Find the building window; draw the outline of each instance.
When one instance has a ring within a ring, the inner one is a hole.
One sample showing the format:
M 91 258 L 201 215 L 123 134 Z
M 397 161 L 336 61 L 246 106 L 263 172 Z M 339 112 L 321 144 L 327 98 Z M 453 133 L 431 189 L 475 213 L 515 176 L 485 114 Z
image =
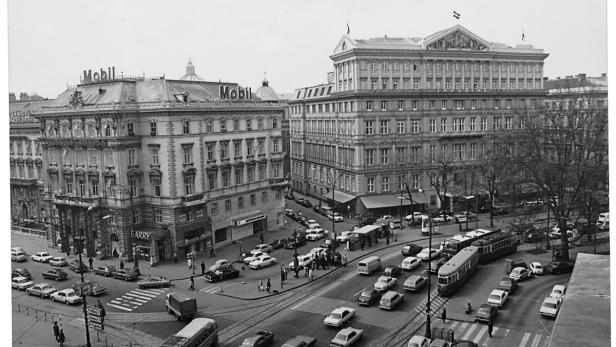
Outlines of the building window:
M 132 123 L 127 123 L 127 135 L 130 136 L 134 136 L 134 124 Z
M 241 157 L 241 141 L 234 141 L 233 145 L 234 147 L 234 157 L 239 158 L 237 157 Z
M 470 148 L 469 152 L 471 159 L 476 159 L 476 143 L 470 143 Z
M 418 108 L 418 102 L 417 100 L 413 100 L 412 103 L 412 110 L 417 110 Z
M 457 160 L 461 160 L 461 161 L 465 159 L 465 144 L 454 144 L 454 151 Z
M 436 160 L 436 145 L 430 145 L 429 151 L 430 159 L 431 162 L 435 162 Z
M 374 165 L 374 149 L 366 149 L 366 164 L 369 165 Z
M 233 131 L 239 131 L 240 129 L 240 124 L 239 119 L 234 119 L 233 122 Z
M 85 177 L 81 176 L 78 179 L 78 195 L 81 196 L 85 196 L 86 194 L 86 190 Z
M 262 192 L 261 193 L 261 201 L 264 203 L 268 201 L 268 195 L 266 191 Z
M 481 143 L 481 154 L 482 158 L 486 158 L 487 153 L 486 151 L 487 147 L 486 143 Z
M 371 64 L 371 67 L 373 71 L 375 71 L 379 68 L 378 67 L 377 61 L 373 60 Z
M 278 119 L 277 117 L 273 117 L 272 120 L 272 129 L 274 129 L 278 128 Z
M 231 206 L 231 201 L 232 200 L 229 199 L 225 200 L 225 213 L 230 213 L 232 209 Z
M 435 109 L 436 107 L 436 100 L 430 100 L 429 103 L 429 108 L 431 109 Z
M 368 192 L 374 192 L 375 184 L 375 179 L 373 178 L 367 178 L 367 186 Z
M 512 107 L 512 99 L 507 99 L 506 102 L 506 108 L 509 109 Z
M 419 121 L 417 120 L 411 120 L 410 126 L 411 133 L 415 133 L 415 134 L 420 132 Z
M 244 207 L 244 197 L 238 197 L 237 204 L 238 209 L 243 209 Z
M 212 190 L 216 189 L 217 187 L 217 174 L 215 173 L 211 173 L 209 174 L 208 175 L 208 181 L 209 189 Z
M 381 164 L 384 165 L 388 165 L 389 163 L 389 150 L 388 148 L 384 148 L 380 150 L 381 158 Z
M 273 149 L 272 149 L 274 153 L 275 153 L 279 152 L 280 148 L 279 143 L 279 139 L 275 139 L 277 138 L 273 139 L 272 138 L 273 145 Z
M 160 197 L 161 195 L 161 178 L 159 177 L 153 177 L 152 176 L 151 181 L 153 188 L 153 192 L 155 197 Z
M 159 165 L 159 148 L 157 147 L 151 147 L 150 150 L 151 150 L 152 164 L 155 165 Z
M 239 185 L 243 184 L 243 173 L 241 167 L 235 167 L 235 185 Z
M 415 163 L 419 162 L 419 159 L 420 147 L 411 147 L 411 162 Z
M 150 126 L 150 136 L 157 136 L 157 123 L 155 121 L 151 121 Z
M 98 196 L 99 192 L 99 182 L 97 177 L 91 177 L 90 179 L 91 195 L 94 196 Z
M 448 150 L 449 152 L 448 145 L 446 144 L 442 144 L 441 147 L 441 156 L 442 160 L 446 160 L 448 157 Z
M 405 132 L 405 125 L 404 121 L 398 121 L 397 124 L 397 129 L 398 134 L 404 134 Z
M 216 202 L 215 202 L 213 203 L 212 203 L 210 207 L 211 213 L 212 216 L 216 216 L 218 213 L 218 207 Z
M 389 191 L 389 177 L 383 177 L 382 180 L 382 191 Z
M 280 164 L 278 163 L 274 163 L 272 166 L 273 178 L 280 178 Z
M 493 117 L 493 130 L 497 130 L 501 129 L 501 117 Z
M 138 196 L 138 189 L 139 191 L 138 182 L 138 178 L 132 177 L 128 179 L 128 184 L 131 195 L 131 196 L 135 197 Z
M 366 110 L 368 111 L 372 111 L 372 107 L 373 103 L 372 101 L 366 101 Z
M 229 142 L 227 141 L 222 141 L 224 142 L 220 142 L 220 156 L 221 160 L 223 160 L 228 159 L 229 150 L 228 152 Z
M 230 186 L 230 173 L 228 170 L 224 170 L 222 173 L 222 180 L 223 188 L 226 188 Z
M 257 130 L 262 130 L 263 128 L 263 120 L 260 118 L 258 118 L 257 121 Z
M 195 220 L 195 211 L 191 209 L 191 210 L 188 211 L 186 215 L 186 221 L 190 222 Z
M 405 162 L 405 148 L 403 147 L 397 147 L 396 150 L 396 159 L 398 163 L 402 163 Z
M 430 131 L 431 133 L 435 133 L 436 131 L 436 119 L 430 119 L 429 121 L 429 125 Z
M 460 119 L 459 117 L 459 130 L 460 132 L 464 132 L 465 130 L 465 118 L 461 117 Z
M 189 134 L 190 132 L 190 121 L 188 120 L 184 120 L 183 123 L 183 134 Z
M 214 143 L 209 143 L 207 144 L 206 145 L 206 155 L 207 161 L 214 161 L 215 159 L 214 153 L 215 145 Z
M 398 90 L 398 82 L 397 82 L 394 80 L 392 84 L 392 89 L 396 90 L 397 88 Z
M 220 130 L 222 133 L 226 133 L 227 131 L 227 121 L 225 120 L 220 120 Z
M 387 102 L 385 101 L 381 101 L 381 107 L 382 111 L 386 111 L 387 109 Z
M 372 90 L 376 89 L 376 82 L 378 81 L 374 80 L 371 80 L 371 88 Z
M 483 131 L 487 130 L 487 117 L 482 117 L 481 120 L 481 130 Z
M 389 132 L 389 121 L 380 121 L 380 133 L 383 134 L 388 134 Z
M 476 117 L 471 117 L 470 120 L 470 131 L 475 131 L 476 129 Z
M 442 100 L 441 103 L 441 109 L 445 110 L 447 106 L 447 102 L 446 100 Z
M 447 123 L 447 118 L 441 118 L 440 125 L 440 132 L 446 132 L 447 130 L 446 131 Z
M 505 117 L 505 129 L 507 130 L 511 130 L 512 128 L 512 119 L 514 118 L 510 117 Z
M 184 177 L 185 193 L 186 196 L 194 194 L 194 190 L 195 176 L 193 175 L 189 175 Z
M 128 149 L 128 165 L 130 166 L 134 166 L 135 164 L 135 149 Z
M 156 223 L 162 223 L 162 210 L 160 209 L 155 209 L 154 212 L 154 218 Z
M 452 126 L 452 130 L 453 132 L 457 132 L 458 130 L 458 118 L 456 117 L 453 118 Z
M 247 170 L 248 180 L 249 183 L 254 182 L 255 178 L 255 170 L 254 166 L 249 166 Z
M 183 144 L 182 146 L 183 154 L 184 164 L 191 164 L 193 163 L 192 154 L 192 149 L 193 145 L 191 144 Z
M 133 225 L 141 223 L 140 222 L 140 214 L 138 209 L 133 209 L 132 214 L 132 219 Z
M 374 133 L 374 121 L 365 121 L 365 134 L 368 135 L 373 135 Z
M 256 194 L 251 194 L 250 197 L 251 206 L 255 206 L 257 202 Z
M 401 111 L 404 109 L 404 101 L 400 100 L 398 102 L 398 110 Z
M 208 133 L 212 133 L 213 129 L 213 125 L 211 120 L 207 120 L 206 123 L 206 132 Z

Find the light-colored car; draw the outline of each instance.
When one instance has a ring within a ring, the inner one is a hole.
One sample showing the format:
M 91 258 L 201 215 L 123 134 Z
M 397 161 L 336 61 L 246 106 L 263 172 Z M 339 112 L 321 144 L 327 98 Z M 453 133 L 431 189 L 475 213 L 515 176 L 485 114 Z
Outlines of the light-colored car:
M 529 277 L 531 272 L 527 269 L 522 267 L 517 267 L 513 269 L 509 275 L 509 277 L 518 281 L 519 282 Z
M 339 213 L 335 212 L 334 213 L 331 219 L 333 218 L 333 221 L 336 222 L 343 222 L 344 219 L 343 218 Z
M 28 260 L 26 253 L 22 250 L 11 250 L 11 261 L 18 262 L 24 262 Z
M 541 263 L 539 262 L 531 262 L 531 263 L 529 266 L 530 272 L 535 275 L 542 275 L 543 273 L 543 267 Z
M 356 314 L 355 309 L 347 307 L 340 307 L 335 309 L 324 319 L 323 324 L 335 327 L 339 327 L 346 323 L 354 318 Z
M 422 213 L 420 212 L 413 212 L 413 213 L 406 216 L 405 215 L 405 219 L 406 221 L 417 220 L 421 220 L 422 218 Z
M 451 217 L 445 214 L 441 214 L 432 218 L 433 223 L 437 224 L 438 223 L 442 223 L 447 222 L 451 220 Z
M 271 245 L 267 244 L 258 244 L 252 249 L 254 250 L 265 253 L 269 253 L 273 252 L 273 248 Z
M 163 276 L 152 276 L 146 280 L 137 283 L 138 288 L 142 289 L 153 288 L 169 287 L 171 285 L 169 279 Z
M 47 252 L 38 252 L 35 254 L 31 256 L 33 257 L 31 257 L 33 261 L 37 261 L 39 262 L 46 263 L 54 257 Z
M 351 231 L 343 231 L 340 235 L 335 238 L 341 242 L 346 242 L 353 239 L 357 238 L 356 234 L 355 234 Z
M 382 295 L 379 304 L 379 308 L 385 309 L 387 310 L 391 310 L 398 306 L 398 305 L 402 303 L 404 296 L 404 294 L 391 290 Z
M 500 308 L 504 305 L 508 297 L 508 292 L 503 290 L 496 289 L 492 290 L 492 291 L 488 297 L 487 302 L 490 305 L 496 306 Z
M 423 261 L 426 261 L 440 257 L 441 253 L 440 249 L 430 248 L 423 248 L 421 252 L 417 254 L 417 258 Z
M 270 266 L 276 262 L 276 258 L 272 258 L 272 257 L 266 254 L 249 263 L 249 267 L 252 269 L 260 269 L 264 267 Z
M 566 287 L 563 285 L 554 285 L 552 290 L 549 296 L 551 298 L 558 299 L 556 300 L 562 301 L 566 292 Z
M 19 291 L 20 290 L 25 290 L 30 287 L 33 286 L 33 282 L 28 279 L 24 277 L 13 277 L 11 281 L 11 286 Z
M 473 220 L 476 218 L 476 214 L 472 212 L 468 211 L 466 211 L 456 214 L 454 214 L 453 218 L 456 223 L 460 223 Z
M 68 262 L 66 258 L 64 257 L 54 257 L 48 261 L 51 266 L 57 266 L 59 267 L 68 266 Z
M 322 247 L 315 247 L 310 250 L 309 254 L 312 254 L 319 255 L 326 252 L 327 250 L 326 248 Z
M 403 285 L 404 289 L 408 291 L 417 291 L 424 287 L 427 283 L 427 279 L 425 277 L 418 275 L 413 275 L 406 279 L 406 280 Z
M 319 228 L 315 229 L 310 230 L 310 233 L 306 235 L 306 239 L 311 241 L 315 241 L 324 238 L 325 232 L 323 229 Z
M 45 282 L 41 283 L 38 283 L 26 289 L 26 294 L 31 295 L 38 296 L 42 298 L 50 297 L 52 293 L 53 293 L 58 290 L 57 289 L 49 284 Z
M 416 335 L 412 337 L 411 338 L 407 343 L 407 347 L 429 347 L 430 341 L 427 337 L 420 335 Z
M 346 327 L 348 328 L 341 329 L 338 333 L 330 342 L 330 347 L 343 347 L 350 346 L 357 342 L 361 338 L 363 334 L 363 329 L 357 329 L 350 327 Z
M 402 262 L 400 267 L 404 270 L 411 270 L 415 269 L 421 265 L 421 260 L 416 257 L 406 257 Z
M 54 292 L 51 296 L 52 301 L 56 301 L 61 302 L 67 304 L 74 304 L 81 303 L 81 297 L 79 297 L 73 289 L 66 289 Z
M 545 298 L 540 308 L 540 309 L 539 313 L 543 316 L 555 318 L 558 314 L 562 303 L 561 301 L 555 298 L 547 297 L 549 298 Z
M 209 271 L 215 271 L 221 269 L 226 269 L 231 267 L 232 265 L 232 263 L 225 259 L 218 259 L 213 265 L 209 267 Z
M 389 276 L 380 276 L 377 280 L 374 285 L 374 287 L 377 291 L 384 292 L 386 291 L 395 285 L 397 281 L 397 279 L 393 277 Z
M 251 251 L 251 255 L 243 259 L 244 263 L 249 264 L 254 261 L 258 259 L 260 257 L 264 255 L 267 255 L 267 253 L 262 252 L 258 252 L 258 251 L 253 253 L 253 251 Z
M 299 270 L 301 270 L 306 266 L 310 264 L 314 261 L 312 256 L 310 255 L 298 255 L 297 260 L 298 258 L 298 265 Z M 295 266 L 294 261 L 293 261 L 289 263 L 289 269 L 293 271 L 295 270 Z

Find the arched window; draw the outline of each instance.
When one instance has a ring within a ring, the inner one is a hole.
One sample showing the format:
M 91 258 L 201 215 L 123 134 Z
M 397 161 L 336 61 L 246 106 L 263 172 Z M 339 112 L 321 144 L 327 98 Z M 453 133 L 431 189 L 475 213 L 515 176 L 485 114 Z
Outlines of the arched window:
M 106 124 L 104 127 L 104 136 L 106 137 L 110 137 L 111 135 L 111 128 L 109 124 Z
M 87 126 L 87 136 L 90 137 L 97 137 L 96 128 L 95 124 L 93 123 L 89 123 Z

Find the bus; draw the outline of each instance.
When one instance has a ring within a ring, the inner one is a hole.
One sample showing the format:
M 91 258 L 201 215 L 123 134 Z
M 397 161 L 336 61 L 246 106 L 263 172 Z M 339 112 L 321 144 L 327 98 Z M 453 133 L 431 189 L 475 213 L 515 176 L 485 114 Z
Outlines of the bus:
M 493 234 L 492 234 L 472 242 L 472 245 L 478 247 L 479 251 L 479 264 L 485 264 L 499 257 L 516 252 L 518 244 L 517 235 L 509 231 L 505 231 Z
M 162 343 L 161 347 L 205 347 L 216 346 L 218 342 L 218 327 L 215 320 L 207 318 L 195 318 L 187 325 L 177 333 L 171 336 Z
M 438 293 L 443 296 L 447 296 L 452 294 L 478 269 L 479 254 L 478 247 L 474 246 L 468 246 L 460 251 L 449 260 L 438 270 Z
M 471 231 L 464 234 L 455 235 L 450 238 L 446 239 L 443 244 L 443 256 L 449 259 L 466 247 L 471 245 L 473 241 L 480 239 L 496 232 L 500 232 L 501 229 L 475 229 Z

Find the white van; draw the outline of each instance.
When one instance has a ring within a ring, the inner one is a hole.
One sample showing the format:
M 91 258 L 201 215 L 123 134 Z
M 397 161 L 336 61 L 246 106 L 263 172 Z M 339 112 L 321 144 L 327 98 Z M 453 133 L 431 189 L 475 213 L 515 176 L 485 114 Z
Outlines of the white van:
M 373 272 L 381 269 L 381 258 L 377 256 L 370 256 L 370 257 L 363 259 L 358 262 L 357 273 L 371 275 Z

